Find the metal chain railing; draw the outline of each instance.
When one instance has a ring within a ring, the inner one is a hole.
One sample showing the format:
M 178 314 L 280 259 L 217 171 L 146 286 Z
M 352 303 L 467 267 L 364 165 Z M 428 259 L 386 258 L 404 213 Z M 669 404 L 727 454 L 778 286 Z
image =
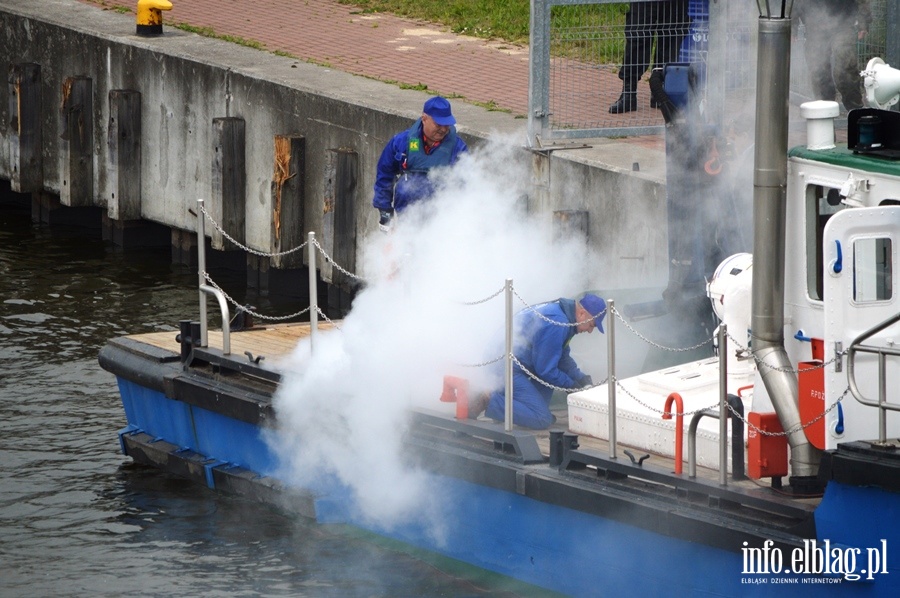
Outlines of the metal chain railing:
M 502 355 L 479 363 L 466 364 L 458 363 L 458 367 L 473 368 L 486 367 L 497 363 L 508 357 L 531 379 L 549 389 L 566 393 L 588 390 L 607 384 L 610 378 L 589 386 L 573 388 L 561 387 L 548 383 L 524 366 L 514 354 Z M 850 386 L 820 414 L 808 422 L 801 422 L 784 432 L 772 432 L 761 429 L 736 412 L 730 404 L 725 404 L 734 417 L 742 421 L 747 427 L 764 436 L 787 436 L 816 424 L 836 407 L 850 392 Z M 677 353 L 693 351 L 713 342 L 712 338 L 688 347 L 671 347 L 660 344 L 648 338 L 635 329 L 614 306 L 610 305 L 603 313 L 609 312 L 640 340 L 657 349 Z M 220 292 L 231 305 L 261 320 L 280 321 L 296 318 L 310 311 L 310 306 L 292 314 L 281 316 L 267 316 L 241 305 L 226 293 L 211 277 L 207 271 L 200 271 L 201 276 L 214 288 Z M 297 247 L 281 252 L 269 253 L 257 251 L 235 240 L 216 222 L 201 204 L 199 209 L 223 237 L 244 251 L 262 257 L 274 257 L 288 255 L 308 246 L 309 240 Z M 613 377 L 613 381 L 618 389 L 642 407 L 653 413 L 688 416 L 718 408 L 718 402 L 710 406 L 676 414 L 648 404 L 635 396 L 617 379 Z M 800 372 L 793 368 L 772 366 L 753 353 L 726 331 L 726 336 L 739 352 L 751 356 L 758 367 L 795 375 Z M 528 304 L 513 286 L 510 291 L 524 304 L 525 308 L 544 322 L 561 327 L 576 327 L 582 322 L 559 322 L 544 315 L 538 309 L 541 304 Z M 342 267 L 329 255 L 313 236 L 313 245 L 333 267 L 350 278 L 363 282 L 367 280 Z M 504 286 L 483 299 L 459 303 L 466 306 L 473 306 L 485 303 L 501 295 L 508 288 Z M 834 358 L 815 365 L 811 365 L 805 370 L 825 368 L 842 358 L 843 353 L 837 353 Z M 339 331 L 341 327 L 316 306 L 315 312 Z
M 622 322 L 629 331 L 641 340 L 650 345 L 658 349 L 671 352 L 690 352 L 712 343 L 712 337 L 697 344 L 689 347 L 678 348 L 665 346 L 655 342 L 645 337 L 627 322 L 617 309 L 613 308 L 612 312 L 618 320 Z
M 473 306 L 485 303 L 493 299 L 498 296 L 504 292 L 506 287 L 502 285 L 497 291 L 490 295 L 482 299 L 469 302 L 461 301 L 460 304 L 466 306 Z
M 236 240 L 223 229 L 218 222 L 216 222 L 208 212 L 203 205 L 199 205 L 199 210 L 220 234 L 226 239 L 240 249 L 248 253 L 261 257 L 278 257 L 287 255 L 301 250 L 306 246 L 306 242 L 298 246 L 285 251 L 272 253 L 263 252 L 255 250 Z
M 747 347 L 743 346 L 729 333 L 727 333 L 728 339 L 736 346 L 738 351 L 753 358 L 757 366 L 762 366 L 768 370 L 797 375 L 801 372 L 800 371 L 789 367 L 780 367 L 768 364 L 757 356 Z M 839 352 L 831 359 L 816 365 L 811 365 L 804 370 L 811 370 L 822 369 L 836 362 L 843 356 L 844 352 Z
M 558 387 L 543 380 L 526 368 L 513 353 L 510 356 L 513 362 L 529 377 L 544 386 L 553 390 L 570 393 L 572 392 L 588 390 L 602 385 L 606 383 L 607 379 L 605 379 L 599 383 L 582 387 Z M 501 355 L 501 359 L 505 357 Z
M 313 238 L 313 242 L 315 246 L 326 260 L 335 268 L 340 272 L 353 279 L 362 282 L 366 282 L 365 279 L 355 274 L 350 272 L 338 264 L 325 250 L 319 243 L 317 239 Z
M 320 316 L 330 324 L 337 330 L 342 330 L 340 326 L 333 320 L 331 319 L 317 306 L 316 309 L 317 314 Z
M 200 273 L 209 284 L 223 295 L 227 301 L 239 310 L 249 314 L 254 317 L 262 320 L 281 321 L 298 317 L 309 311 L 310 307 L 308 306 L 302 310 L 289 315 L 281 316 L 270 316 L 262 314 L 240 304 L 227 294 L 211 277 L 207 271 L 201 271 Z

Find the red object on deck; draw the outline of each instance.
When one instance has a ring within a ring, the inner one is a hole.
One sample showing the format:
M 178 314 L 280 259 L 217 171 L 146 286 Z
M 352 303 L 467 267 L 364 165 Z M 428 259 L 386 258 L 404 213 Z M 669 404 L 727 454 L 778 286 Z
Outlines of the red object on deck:
M 676 422 L 675 437 L 675 474 L 682 474 L 683 467 L 683 398 L 677 393 L 672 393 L 667 397 L 662 418 L 668 420 L 672 419 L 672 414 L 670 410 L 674 401 L 677 411 L 675 415 Z
M 783 434 L 783 429 L 775 412 L 762 413 L 756 412 L 750 412 L 747 419 L 749 424 L 748 437 L 748 476 L 754 479 L 760 479 L 764 477 L 780 477 L 788 474 L 788 462 L 787 453 L 788 441 L 785 435 L 772 436 L 761 434 L 758 430 L 775 434 Z
M 824 391 L 824 368 L 821 367 L 822 361 L 815 360 L 798 363 L 799 410 L 801 422 L 804 427 L 805 435 L 812 445 L 821 450 L 825 450 L 825 419 L 822 415 L 825 408 Z M 812 425 L 807 424 L 816 420 Z
M 449 375 L 444 377 L 442 393 L 440 399 L 443 402 L 455 402 L 457 406 L 456 411 L 456 419 L 468 419 L 468 395 L 469 383 L 467 379 Z

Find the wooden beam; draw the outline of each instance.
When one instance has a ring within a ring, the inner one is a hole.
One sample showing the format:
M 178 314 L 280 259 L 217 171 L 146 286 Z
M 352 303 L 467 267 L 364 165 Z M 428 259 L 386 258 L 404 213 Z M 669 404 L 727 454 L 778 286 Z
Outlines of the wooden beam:
M 60 200 L 63 205 L 74 207 L 94 206 L 93 127 L 92 80 L 86 76 L 68 77 L 63 83 L 62 96 L 62 109 L 60 143 Z
M 42 110 L 41 66 L 33 63 L 19 63 L 11 66 L 8 73 L 9 95 L 9 120 L 8 134 L 10 161 L 10 181 L 12 190 L 20 193 L 41 191 L 43 186 L 42 138 L 41 123 Z
M 141 93 L 133 90 L 110 90 L 109 95 L 108 149 L 108 174 L 111 196 L 108 200 L 108 214 L 110 219 L 124 221 L 141 219 L 141 170 L 142 164 L 141 141 Z
M 212 190 L 211 205 L 207 208 L 220 227 L 238 243 L 245 243 L 246 199 L 245 123 L 242 118 L 232 117 L 213 118 L 213 138 L 214 150 L 212 170 Z M 234 250 L 238 248 L 210 225 L 206 230 L 211 230 L 212 248 L 222 250 Z

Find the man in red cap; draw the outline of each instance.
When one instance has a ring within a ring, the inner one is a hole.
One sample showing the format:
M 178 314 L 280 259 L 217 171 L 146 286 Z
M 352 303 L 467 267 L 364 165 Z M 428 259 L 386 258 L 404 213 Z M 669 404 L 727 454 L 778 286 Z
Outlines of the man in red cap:
M 430 196 L 434 190 L 427 172 L 436 167 L 449 166 L 455 163 L 461 153 L 467 151 L 467 145 L 457 134 L 455 126 L 456 120 L 452 114 L 450 102 L 441 96 L 435 96 L 425 102 L 422 115 L 409 129 L 394 136 L 385 147 L 378 162 L 374 191 L 373 205 L 379 212 L 379 225 L 384 232 L 389 230 L 395 213 L 400 213 L 411 204 Z

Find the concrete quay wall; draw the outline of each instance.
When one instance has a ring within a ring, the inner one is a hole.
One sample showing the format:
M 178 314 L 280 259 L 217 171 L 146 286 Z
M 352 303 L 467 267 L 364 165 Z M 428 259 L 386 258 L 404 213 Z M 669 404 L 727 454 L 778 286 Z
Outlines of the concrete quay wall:
M 98 206 L 112 225 L 148 220 L 172 228 L 173 238 L 196 230 L 197 198 L 204 198 L 210 214 L 237 240 L 260 252 L 284 251 L 303 242 L 311 230 L 352 267 L 361 238 L 377 232 L 377 216 L 370 203 L 377 159 L 386 141 L 418 116 L 427 94 L 168 27 L 162 37 L 137 37 L 133 14 L 121 14 L 63 0 L 0 0 L 0 54 L 8 72 L 7 86 L 0 85 L 0 173 L 17 191 L 57 195 L 64 206 Z M 522 147 L 522 159 L 533 161 L 535 192 L 528 206 L 554 219 L 575 210 L 603 264 L 596 265 L 609 287 L 664 284 L 667 274 L 663 154 L 626 143 L 605 139 L 592 148 L 533 153 Z M 474 149 L 493 135 L 520 135 L 525 144 L 525 121 L 507 113 L 489 111 L 459 100 L 454 102 L 460 133 Z M 273 261 L 272 268 L 298 267 L 305 254 Z M 228 241 L 207 226 L 214 249 L 229 249 Z M 296 166 L 286 181 L 277 173 L 280 160 Z M 325 281 L 331 278 L 331 266 L 320 263 Z M 640 172 L 631 172 L 634 161 L 641 164 Z M 284 143 L 276 153 L 276 137 Z M 37 117 L 28 113 L 39 105 Z

